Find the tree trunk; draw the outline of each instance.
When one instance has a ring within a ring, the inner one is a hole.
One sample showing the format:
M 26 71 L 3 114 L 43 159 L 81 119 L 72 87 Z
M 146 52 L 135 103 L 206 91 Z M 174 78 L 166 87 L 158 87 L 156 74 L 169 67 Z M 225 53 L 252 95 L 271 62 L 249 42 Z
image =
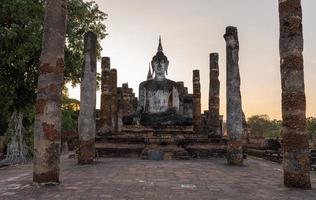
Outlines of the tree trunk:
M 306 104 L 304 78 L 303 51 L 303 33 L 301 0 L 279 0 L 280 35 L 280 46 L 282 91 L 282 109 L 283 127 L 282 131 L 283 135 L 284 161 L 283 159 L 284 179 L 284 183 L 286 187 L 292 187 L 308 189 L 311 189 L 310 174 L 310 169 L 309 146 L 306 121 Z
M 9 136 L 9 141 L 7 147 L 7 152 L 6 159 L 0 162 L 11 165 L 19 164 L 23 164 L 27 163 L 28 159 L 27 158 L 27 150 L 23 135 L 25 131 L 23 125 L 23 114 L 20 110 L 19 112 L 15 111 L 14 111 L 11 117 L 7 133 L 8 138 Z
M 61 130 L 61 103 L 64 73 L 64 55 L 66 28 L 66 0 L 45 0 L 45 7 L 44 31 L 41 56 L 40 61 L 40 74 L 38 80 L 38 86 L 36 106 L 34 142 L 34 153 L 33 176 L 33 181 L 39 183 L 55 183 L 59 182 L 59 173 Z

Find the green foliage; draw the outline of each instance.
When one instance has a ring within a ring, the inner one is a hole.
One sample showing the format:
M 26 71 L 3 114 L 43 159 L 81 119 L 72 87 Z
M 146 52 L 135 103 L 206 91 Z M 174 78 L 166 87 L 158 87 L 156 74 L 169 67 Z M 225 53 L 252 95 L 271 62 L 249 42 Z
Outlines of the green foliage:
M 80 106 L 80 102 L 78 100 L 69 98 L 68 94 L 68 90 L 65 86 L 63 92 L 62 112 L 62 131 L 76 131 L 77 129 L 77 121 L 79 113 Z
M 43 10 L 41 1 L 13 0 L 2 0 L 0 6 L 0 68 L 0 95 L 6 97 L 0 100 L 2 105 L 5 104 L 4 109 L 11 114 L 14 110 L 19 110 L 34 103 L 36 86 L 38 73 L 38 62 L 40 54 L 42 33 L 42 14 Z
M 280 120 L 270 120 L 268 115 L 256 115 L 249 118 L 248 119 L 248 124 L 251 129 L 251 133 L 255 136 L 270 138 L 277 138 L 277 137 L 281 138 L 282 125 L 282 121 Z M 309 136 L 310 140 L 316 140 L 316 118 L 312 117 L 308 117 L 306 123 L 307 121 L 307 129 Z
M 43 29 L 43 19 L 44 13 L 43 4 L 44 0 L 1 0 L 0 7 L 0 103 L 0 111 L 3 121 L 7 122 L 14 111 L 22 111 L 26 115 L 25 126 L 28 130 L 28 133 L 31 137 L 32 132 L 34 117 L 29 115 L 34 113 L 34 106 L 36 98 L 36 93 L 38 74 L 39 60 L 41 52 Z M 107 15 L 100 10 L 95 2 L 86 2 L 82 0 L 68 0 L 68 6 L 67 26 L 65 56 L 65 83 L 70 82 L 74 85 L 80 82 L 81 75 L 81 71 L 84 61 L 83 47 L 84 49 L 83 39 L 84 33 L 88 31 L 92 31 L 96 33 L 98 37 L 98 41 L 102 40 L 106 35 L 105 25 L 103 23 Z M 69 120 L 69 114 L 65 114 L 65 127 L 70 128 L 74 126 Z M 98 54 L 99 56 L 102 48 L 98 45 Z M 32 137 L 28 143 L 32 146 Z
M 23 125 L 25 128 L 25 135 L 24 140 L 25 138 L 26 147 L 28 148 L 28 152 L 30 155 L 31 158 L 33 156 L 34 138 L 34 124 L 35 114 L 36 108 L 35 110 L 35 105 L 31 106 L 30 106 L 24 109 L 24 114 Z
M 282 122 L 278 120 L 270 120 L 269 116 L 267 115 L 256 115 L 249 118 L 248 119 L 248 124 L 251 129 L 251 131 L 252 135 L 260 137 L 273 138 L 280 137 L 282 125 Z
M 270 120 L 270 129 L 268 133 L 267 137 L 271 139 L 281 138 L 282 134 L 281 136 L 282 128 L 282 121 L 280 120 L 273 119 L 275 120 Z
M 307 118 L 307 130 L 309 134 L 311 140 L 316 140 L 316 118 L 312 117 L 308 117 L 310 118 Z
M 41 51 L 43 27 L 43 1 L 37 0 L 2 0 L 0 6 L 0 95 L 7 97 L 0 100 L 0 105 L 4 105 L 11 112 L 34 104 L 36 96 L 36 92 L 38 73 L 39 59 Z M 71 82 L 74 84 L 80 83 L 81 71 L 84 61 L 83 47 L 84 49 L 83 38 L 84 33 L 88 31 L 92 31 L 96 33 L 99 41 L 106 36 L 105 27 L 103 22 L 106 18 L 106 14 L 99 10 L 97 5 L 94 1 L 88 2 L 81 0 L 68 0 L 68 14 L 65 55 L 65 82 Z M 98 54 L 100 55 L 101 48 L 99 45 Z
M 66 38 L 65 61 L 66 66 L 65 71 L 65 78 L 66 82 L 70 82 L 74 85 L 80 82 L 81 74 L 82 69 L 84 61 L 84 56 L 83 52 L 84 48 L 83 37 L 87 31 L 91 31 L 97 34 L 98 42 L 106 36 L 105 26 L 103 23 L 107 16 L 106 14 L 99 10 L 98 5 L 94 1 L 86 2 L 82 0 L 68 0 L 68 14 L 67 29 Z M 100 59 L 100 53 L 102 49 L 99 44 L 97 54 Z
M 74 115 L 75 116 L 73 111 L 69 110 L 63 110 L 62 113 L 62 131 L 69 131 L 76 130 L 76 119 L 74 119 Z

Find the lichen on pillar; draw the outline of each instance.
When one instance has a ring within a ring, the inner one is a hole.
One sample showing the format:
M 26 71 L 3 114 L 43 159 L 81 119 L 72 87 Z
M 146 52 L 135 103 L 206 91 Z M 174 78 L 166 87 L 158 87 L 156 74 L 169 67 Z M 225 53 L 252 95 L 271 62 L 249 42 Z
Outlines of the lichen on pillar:
M 210 126 L 211 135 L 219 137 L 222 133 L 221 132 L 220 118 L 219 114 L 220 98 L 220 82 L 218 76 L 219 78 L 219 66 L 218 61 L 219 57 L 218 53 L 211 53 L 210 56 L 210 71 L 209 80 L 210 78 L 209 87 L 209 105 L 208 124 L 209 128 Z
M 89 164 L 93 163 L 95 156 L 95 145 L 96 123 L 95 113 L 96 105 L 96 58 L 97 38 L 96 34 L 92 32 L 87 32 L 84 36 L 84 54 L 85 62 L 81 80 L 80 110 L 78 122 L 79 139 L 79 143 L 78 164 Z
M 112 132 L 112 114 L 111 110 L 112 98 L 112 89 L 111 91 L 112 85 L 111 75 L 110 58 L 108 57 L 103 57 L 101 61 L 101 96 L 100 117 L 100 130 L 97 131 L 104 133 L 108 133 Z
M 226 43 L 226 51 L 227 73 L 226 87 L 227 109 L 227 130 L 228 138 L 227 157 L 227 161 L 229 165 L 243 165 L 242 137 L 243 132 L 242 121 L 242 113 L 240 85 L 239 59 L 239 44 L 237 28 L 230 26 L 226 28 L 226 32 L 224 36 Z
M 284 152 L 283 159 L 284 183 L 286 187 L 291 187 L 307 189 L 311 189 L 310 172 L 309 145 L 306 123 L 306 103 L 304 79 L 303 48 L 303 36 L 302 15 L 301 0 L 279 0 L 280 39 L 280 57 L 282 89 L 282 111 L 283 127 L 282 131 L 283 135 L 283 148 Z
M 40 61 L 36 107 L 34 131 L 34 149 L 33 172 L 33 181 L 37 183 L 59 183 L 59 175 L 61 132 L 61 117 L 62 91 L 64 80 L 64 56 L 66 29 L 66 22 L 67 4 L 65 0 L 47 0 L 45 4 L 45 13 L 44 20 L 42 49 Z
M 201 119 L 202 121 L 201 112 L 201 94 L 200 75 L 200 71 L 198 70 L 193 70 L 193 110 L 193 128 L 195 133 L 200 133 L 201 131 Z

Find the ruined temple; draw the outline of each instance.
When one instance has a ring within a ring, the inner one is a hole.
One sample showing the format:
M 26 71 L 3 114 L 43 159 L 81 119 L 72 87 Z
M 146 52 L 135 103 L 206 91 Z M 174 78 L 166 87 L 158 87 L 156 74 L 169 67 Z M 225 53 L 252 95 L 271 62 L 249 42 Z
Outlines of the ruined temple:
M 110 58 L 104 58 L 102 63 L 102 85 L 101 106 L 96 144 L 97 154 L 100 156 L 125 156 L 140 157 L 146 159 L 160 160 L 181 159 L 188 159 L 191 157 L 205 157 L 217 155 L 224 155 L 226 148 L 225 141 L 220 137 L 211 137 L 202 129 L 201 98 L 199 70 L 193 70 L 193 94 L 189 94 L 187 89 L 182 81 L 174 81 L 167 78 L 169 65 L 169 61 L 163 50 L 163 46 L 160 37 L 157 52 L 153 57 L 150 63 L 149 71 L 146 80 L 140 83 L 139 88 L 139 96 L 137 99 L 131 88 L 126 84 L 118 88 L 116 83 L 117 79 L 116 71 L 111 76 Z

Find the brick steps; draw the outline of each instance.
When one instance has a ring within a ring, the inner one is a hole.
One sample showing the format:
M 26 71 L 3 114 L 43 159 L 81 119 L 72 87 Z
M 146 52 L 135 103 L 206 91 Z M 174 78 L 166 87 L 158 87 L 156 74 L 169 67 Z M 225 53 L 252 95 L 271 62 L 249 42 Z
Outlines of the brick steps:
M 96 146 L 97 156 L 100 157 L 140 157 L 141 154 L 146 145 L 142 144 L 132 144 L 128 143 L 124 144 L 112 143 L 96 143 L 95 148 Z
M 102 157 L 139 157 L 144 159 L 157 160 L 179 160 L 177 159 L 185 160 L 191 158 L 191 157 L 196 158 L 223 157 L 226 153 L 226 140 L 219 138 L 209 138 L 205 135 L 198 135 L 194 134 L 190 131 L 181 132 L 177 131 L 171 132 L 173 130 L 169 129 L 164 132 L 160 130 L 154 133 L 152 130 L 140 131 L 124 131 L 116 134 L 100 135 L 96 138 L 96 146 L 97 156 Z
M 227 150 L 227 146 L 224 144 L 215 144 L 209 143 L 211 144 L 199 143 L 195 143 L 197 144 L 188 145 L 184 147 L 189 153 L 191 157 L 196 158 L 201 158 L 220 157 L 224 157 L 226 154 Z

